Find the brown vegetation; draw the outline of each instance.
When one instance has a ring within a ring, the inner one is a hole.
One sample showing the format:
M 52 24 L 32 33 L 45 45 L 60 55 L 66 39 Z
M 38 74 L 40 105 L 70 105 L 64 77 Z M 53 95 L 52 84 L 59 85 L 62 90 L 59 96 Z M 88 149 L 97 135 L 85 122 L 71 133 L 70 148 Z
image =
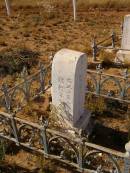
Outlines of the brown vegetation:
M 130 1 L 128 0 L 99 0 L 101 1 L 95 0 L 78 0 L 77 2 L 77 6 L 79 7 L 88 9 L 89 8 L 98 8 L 102 9 L 101 8 L 109 9 L 113 8 L 111 9 L 117 9 L 117 10 L 125 8 L 126 9 L 130 9 Z M 50 1 L 42 0 L 27 0 L 29 1 L 22 0 L 18 1 L 14 0 L 12 0 L 12 5 L 29 6 L 35 6 L 39 4 L 39 5 L 45 3 L 45 4 L 49 4 L 53 5 L 57 7 L 67 8 L 72 6 L 72 4 L 70 0 L 61 0 L 63 1 L 57 0 L 48 0 Z M 2 6 L 4 3 L 5 2 L 1 2 Z
M 123 8 L 128 9 L 130 8 L 130 4 L 129 0 L 120 0 L 122 1 L 114 0 L 99 0 L 101 1 L 93 0 L 80 0 L 77 2 L 78 8 L 78 16 L 76 24 L 73 22 L 72 5 L 69 0 L 60 0 L 46 1 L 48 3 L 42 4 L 37 4 L 42 0 L 28 0 L 25 4 L 25 0 L 16 1 L 16 0 L 12 1 L 13 5 L 12 14 L 11 18 L 7 17 L 5 8 L 1 5 L 0 14 L 0 51 L 2 56 L 10 53 L 14 55 L 14 52 L 11 48 L 16 46 L 16 51 L 18 43 L 23 43 L 28 49 L 39 53 L 39 57 L 34 57 L 42 61 L 44 65 L 48 64 L 51 61 L 47 58 L 52 52 L 53 54 L 60 49 L 64 47 L 81 51 L 86 52 L 91 61 L 91 43 L 93 36 L 97 36 L 97 39 L 100 40 L 110 34 L 113 28 L 117 33 L 120 33 L 120 25 L 122 21 L 124 15 L 129 13 L 129 11 L 119 11 Z M 38 121 L 39 116 L 48 116 L 49 95 L 41 98 L 41 100 L 35 100 L 29 103 L 17 116 L 34 122 Z M 126 130 L 126 127 L 120 125 L 125 125 L 126 121 L 119 119 L 119 123 L 116 116 L 115 118 L 101 116 L 103 117 L 98 118 L 106 125 L 110 125 L 110 118 L 111 118 L 111 125 L 113 128 L 118 127 Z M 24 163 L 28 154 L 21 151 L 15 156 L 6 156 L 7 161 L 11 160 L 12 164 L 20 162 L 21 166 L 25 166 L 27 169 L 29 165 Z M 95 100 L 95 104 L 94 106 L 92 98 L 91 96 L 88 98 L 90 101 L 87 107 L 95 111 L 102 112 L 106 109 L 106 105 L 104 105 L 104 99 L 99 99 Z M 9 75 L 4 78 L 0 78 L 0 84 L 4 81 L 8 82 L 11 86 L 15 84 L 18 80 L 19 76 L 16 74 L 12 75 Z M 114 57 L 110 53 L 106 53 L 102 52 L 99 58 L 102 61 L 111 64 Z M 106 72 L 113 74 L 119 74 L 120 70 L 110 69 L 105 69 Z M 95 8 L 109 9 L 114 7 L 117 11 L 101 11 Z M 46 161 L 43 166 L 52 169 L 50 163 L 48 163 Z M 31 74 L 36 71 L 37 67 L 33 68 L 33 66 L 30 70 Z M 39 158 L 37 158 L 36 161 L 32 162 L 38 165 Z M 54 8 L 50 9 L 53 11 L 47 11 L 48 6 Z M 65 173 L 65 170 L 60 171 Z M 45 2 L 45 0 L 41 1 Z

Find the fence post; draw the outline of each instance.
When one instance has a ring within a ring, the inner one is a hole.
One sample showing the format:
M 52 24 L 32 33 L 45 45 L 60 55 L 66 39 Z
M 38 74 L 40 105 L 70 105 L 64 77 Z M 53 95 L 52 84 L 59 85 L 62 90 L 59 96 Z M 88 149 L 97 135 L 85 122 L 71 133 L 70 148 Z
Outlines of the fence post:
M 8 113 L 10 113 L 11 107 L 11 102 L 8 90 L 8 88 L 7 84 L 4 83 L 2 86 L 2 89 L 0 90 L 2 90 L 4 94 L 5 106 L 6 109 Z
M 7 11 L 7 15 L 10 16 L 11 15 L 11 11 L 10 0 L 5 0 L 5 3 Z
M 97 51 L 98 50 L 95 38 L 94 37 L 92 45 L 93 53 L 93 61 L 96 61 Z
M 80 129 L 79 132 L 80 141 L 79 142 L 79 152 L 78 163 L 79 167 L 81 170 L 82 172 L 83 170 L 83 150 L 84 144 L 83 140 L 84 140 L 82 137 L 82 129 Z
M 24 81 L 24 88 L 26 95 L 26 99 L 28 102 L 30 98 L 29 87 L 29 86 L 27 78 L 28 75 L 27 68 L 25 65 L 22 72 L 22 76 Z
M 113 30 L 111 35 L 112 41 L 112 48 L 115 48 L 115 32 Z
M 74 21 L 76 21 L 76 0 L 72 0 L 73 2 L 73 11 Z
M 47 120 L 43 126 L 42 124 L 41 131 L 41 135 L 42 143 L 44 147 L 45 154 L 48 155 L 49 153 L 48 144 L 46 132 L 46 129 L 48 125 L 48 121 Z
M 100 88 L 101 90 L 100 86 L 101 80 L 102 71 L 102 67 L 100 63 L 96 68 L 97 72 L 97 76 L 98 76 L 96 90 L 96 94 L 100 94 Z
M 124 160 L 124 173 L 130 173 L 130 141 L 125 145 L 126 153 Z
M 128 69 L 126 69 L 123 74 L 124 76 L 123 87 L 121 93 L 121 97 L 123 100 L 126 94 L 126 86 L 128 78 Z
M 6 151 L 5 150 L 6 146 L 5 141 L 2 137 L 0 140 L 0 161 L 2 161 L 5 157 Z M 0 173 L 4 172 L 2 171 L 0 171 Z
M 79 167 L 81 170 L 82 172 L 83 168 L 83 143 L 84 142 L 80 141 L 79 148 L 79 160 L 78 161 Z
M 45 85 L 44 81 L 44 77 L 45 73 L 43 64 L 41 62 L 40 65 L 40 82 L 41 88 L 41 92 L 44 93 Z
M 11 117 L 11 124 L 13 129 L 13 133 L 16 140 L 16 145 L 20 146 L 19 145 L 19 142 L 18 131 L 15 119 L 15 115 L 14 113 Z

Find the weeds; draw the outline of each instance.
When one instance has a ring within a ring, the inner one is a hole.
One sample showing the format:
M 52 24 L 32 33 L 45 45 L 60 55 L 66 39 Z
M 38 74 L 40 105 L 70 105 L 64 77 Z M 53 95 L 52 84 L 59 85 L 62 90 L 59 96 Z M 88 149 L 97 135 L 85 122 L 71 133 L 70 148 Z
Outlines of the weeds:
M 19 47 L 18 46 L 14 47 L 6 48 L 1 51 L 0 52 L 0 70 L 2 73 L 11 74 L 18 71 L 18 72 L 22 70 L 25 65 L 28 67 L 30 67 L 30 66 L 35 64 L 37 62 L 37 58 L 39 55 L 38 53 L 33 51 L 30 49 L 26 47 Z
M 88 94 L 86 97 L 86 102 L 85 107 L 88 107 L 86 108 L 94 112 L 99 113 L 103 113 L 106 109 L 106 104 L 104 98 L 100 97 L 95 98 L 92 94 Z
M 130 1 L 128 0 L 99 0 L 101 1 L 95 0 L 86 0 L 88 1 L 83 0 L 79 0 L 78 2 L 77 0 L 77 6 L 79 7 L 88 9 L 89 8 L 99 8 L 112 9 L 116 9 L 118 10 L 123 8 L 130 9 Z M 73 6 L 72 5 L 71 1 L 67 0 L 61 0 L 63 1 L 57 0 L 48 1 L 48 2 L 46 0 L 30 0 L 26 1 L 24 0 L 18 1 L 14 0 L 12 3 L 12 5 L 27 6 L 27 5 L 30 6 L 35 6 L 39 3 L 40 4 L 46 3 L 46 1 L 47 3 L 52 5 L 54 4 L 57 8 L 61 7 L 66 8 Z M 1 4 L 3 5 L 3 2 L 0 3 Z
M 5 144 L 4 140 L 0 139 L 0 162 L 4 159 L 5 155 Z
M 99 58 L 103 66 L 108 66 L 113 65 L 115 57 L 116 57 L 115 53 L 113 53 L 105 51 L 100 51 L 100 53 Z

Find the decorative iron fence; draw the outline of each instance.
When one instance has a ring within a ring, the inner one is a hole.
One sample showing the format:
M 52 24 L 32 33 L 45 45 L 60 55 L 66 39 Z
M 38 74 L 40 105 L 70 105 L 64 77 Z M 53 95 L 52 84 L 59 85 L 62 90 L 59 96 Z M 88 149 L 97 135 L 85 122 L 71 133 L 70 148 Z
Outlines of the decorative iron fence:
M 127 158 L 124 153 L 119 152 L 106 148 L 87 142 L 85 138 L 80 135 L 82 133 L 80 133 L 76 136 L 66 132 L 66 134 L 48 128 L 48 123 L 46 122 L 42 122 L 42 121 L 38 124 L 25 121 L 18 118 L 13 115 L 6 113 L 0 112 L 0 137 L 11 141 L 16 143 L 19 147 L 20 146 L 27 148 L 44 155 L 44 156 L 48 158 L 57 160 L 64 163 L 74 167 L 78 169 L 79 171 L 84 172 L 88 172 L 95 173 L 99 172 L 105 173 L 103 172 L 112 173 L 121 173 L 121 169 L 125 169 L 120 167 L 121 166 Z
M 85 92 L 90 93 L 91 93 L 95 95 L 116 100 L 123 102 L 130 103 L 130 74 L 127 69 L 123 72 L 122 76 L 114 75 L 107 74 L 103 72 L 103 70 L 99 64 L 96 71 L 88 70 L 87 71 L 87 91 Z
M 37 72 L 31 76 L 28 76 L 27 70 L 25 67 L 23 70 L 22 76 L 23 82 L 22 82 L 14 87 L 13 88 L 9 88 L 7 84 L 4 83 L 1 88 L 1 92 L 4 93 L 0 95 L 0 107 L 6 109 L 3 111 L 12 112 L 17 111 L 21 109 L 22 107 L 22 106 L 26 105 L 27 102 L 37 96 L 43 93 L 49 88 L 51 84 L 50 83 L 51 65 L 48 65 L 50 66 L 44 68 L 42 64 L 40 64 L 40 68 L 38 72 Z
M 13 88 L 9 89 L 5 83 L 2 88 L 2 92 L 5 92 L 1 96 L 1 106 L 5 107 L 8 113 L 0 112 L 0 137 L 15 142 L 18 146 L 22 146 L 42 154 L 48 158 L 57 160 L 67 164 L 76 168 L 80 171 L 95 173 L 99 172 L 102 173 L 106 172 L 109 173 L 119 173 L 123 172 L 121 169 L 125 169 L 127 173 L 130 171 L 128 166 L 130 158 L 123 153 L 116 151 L 97 145 L 87 142 L 87 139 L 81 136 L 80 134 L 77 136 L 71 134 L 66 131 L 63 133 L 48 128 L 47 124 L 39 120 L 39 124 L 29 122 L 19 119 L 10 113 L 16 110 L 20 110 L 24 104 L 35 97 L 46 91 L 51 85 L 49 80 L 51 71 L 51 65 L 45 68 L 40 64 L 40 70 L 35 74 L 31 76 L 26 75 L 28 70 L 24 69 L 23 74 L 23 82 Z M 130 97 L 129 93 L 130 85 L 130 76 L 126 70 L 123 76 L 117 76 L 113 75 L 105 74 L 99 66 L 96 71 L 87 70 L 87 93 L 92 93 L 101 96 L 117 100 L 124 102 L 130 103 Z M 113 88 L 109 90 L 109 85 Z M 112 80 L 112 85 L 109 84 Z M 125 166 L 123 168 L 119 165 Z
M 92 47 L 92 51 L 93 61 L 96 61 L 97 59 L 98 52 L 99 54 L 101 50 L 107 50 L 105 49 L 110 50 L 117 51 L 119 50 L 130 51 L 130 49 L 123 49 L 118 47 L 117 44 L 118 42 L 119 44 L 119 40 L 121 42 L 122 35 L 119 35 L 117 34 L 113 31 L 111 35 L 99 42 L 96 41 L 96 38 L 93 38 L 93 41 L 91 47 Z M 123 24 L 122 26 L 122 32 L 123 30 Z
M 28 76 L 26 67 L 24 69 L 22 75 L 23 82 L 22 82 L 14 87 L 10 88 L 9 88 L 7 84 L 3 84 L 1 88 L 0 103 L 0 107 L 5 109 L 3 110 L 9 113 L 12 112 L 16 112 L 20 110 L 23 106 L 27 104 L 27 102 L 33 99 L 39 95 L 43 93 L 49 88 L 51 87 L 51 81 L 50 83 L 51 73 L 51 64 L 45 68 L 41 63 L 39 71 L 34 74 L 30 76 Z M 122 102 L 130 103 L 130 75 L 127 69 L 123 74 L 122 76 L 112 75 L 104 73 L 100 66 L 98 66 L 96 71 L 94 71 L 87 69 L 87 73 L 86 78 L 87 76 L 87 88 L 86 93 L 91 93 L 98 96 L 102 96 L 108 98 L 121 101 Z

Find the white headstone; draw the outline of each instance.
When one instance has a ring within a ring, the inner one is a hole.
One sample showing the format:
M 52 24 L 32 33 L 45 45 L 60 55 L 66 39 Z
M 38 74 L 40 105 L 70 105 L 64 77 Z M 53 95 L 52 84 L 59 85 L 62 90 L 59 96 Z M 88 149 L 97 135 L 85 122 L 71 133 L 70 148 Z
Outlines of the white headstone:
M 130 51 L 127 50 L 130 50 L 130 15 L 126 15 L 124 18 L 123 31 L 121 45 L 121 49 L 126 49 L 124 50 L 119 50 L 117 53 L 116 58 L 116 62 L 120 62 L 125 64 L 129 64 L 130 62 Z
M 85 78 L 87 65 L 87 58 L 85 53 L 75 51 L 67 49 L 63 49 L 61 50 L 55 54 L 52 65 L 52 103 L 55 107 L 59 107 L 61 104 L 64 108 L 64 117 L 73 127 L 84 113 L 85 92 L 86 84 Z
M 130 15 L 126 15 L 124 18 L 123 31 L 122 39 L 121 48 L 124 49 L 130 49 Z

